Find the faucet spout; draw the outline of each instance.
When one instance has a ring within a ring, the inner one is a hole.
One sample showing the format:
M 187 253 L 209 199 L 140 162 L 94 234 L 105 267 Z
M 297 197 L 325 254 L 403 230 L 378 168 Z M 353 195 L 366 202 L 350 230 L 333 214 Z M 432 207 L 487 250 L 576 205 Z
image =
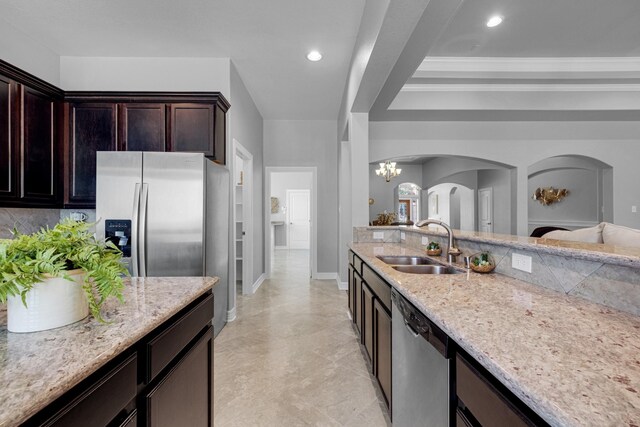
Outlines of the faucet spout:
M 454 237 L 453 232 L 449 225 L 442 221 L 434 219 L 427 219 L 421 221 L 416 224 L 417 227 L 423 227 L 427 225 L 432 224 L 438 225 L 442 227 L 447 231 L 448 237 L 448 243 L 447 258 L 449 263 L 455 262 L 456 256 L 461 255 L 462 252 L 454 246 Z

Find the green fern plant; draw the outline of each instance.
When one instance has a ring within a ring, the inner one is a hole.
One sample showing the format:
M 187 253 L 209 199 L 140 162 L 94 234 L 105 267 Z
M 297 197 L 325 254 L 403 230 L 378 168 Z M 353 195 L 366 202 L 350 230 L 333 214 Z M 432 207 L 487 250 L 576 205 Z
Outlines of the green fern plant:
M 90 230 L 92 224 L 66 219 L 52 228 L 43 228 L 34 234 L 21 234 L 15 228 L 12 232 L 14 239 L 0 239 L 0 302 L 4 304 L 9 296 L 20 296 L 26 308 L 26 296 L 33 288 L 34 284 L 42 282 L 47 276 L 62 277 L 71 280 L 66 272 L 76 269 L 82 269 L 85 274 L 83 286 L 92 315 L 100 322 L 105 322 L 101 315 L 101 307 L 108 298 L 115 297 L 123 302 L 122 291 L 124 287 L 122 276 L 129 274 L 121 262 L 122 254 L 113 243 L 98 241 Z

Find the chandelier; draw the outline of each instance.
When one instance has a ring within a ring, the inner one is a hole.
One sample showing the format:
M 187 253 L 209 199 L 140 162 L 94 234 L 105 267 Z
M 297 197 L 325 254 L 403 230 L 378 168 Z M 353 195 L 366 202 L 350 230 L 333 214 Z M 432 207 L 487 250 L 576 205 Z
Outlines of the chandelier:
M 376 175 L 384 177 L 386 182 L 390 182 L 391 178 L 398 176 L 401 172 L 401 168 L 396 168 L 396 162 L 390 162 L 388 161 L 383 163 L 379 163 L 380 168 L 375 171 Z

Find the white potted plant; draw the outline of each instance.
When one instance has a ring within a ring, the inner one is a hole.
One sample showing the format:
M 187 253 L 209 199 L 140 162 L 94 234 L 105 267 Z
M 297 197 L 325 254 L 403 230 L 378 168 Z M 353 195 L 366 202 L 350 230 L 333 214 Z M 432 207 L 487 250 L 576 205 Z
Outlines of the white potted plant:
M 33 234 L 21 234 L 13 229 L 14 239 L 0 240 L 0 303 L 7 303 L 7 329 L 11 332 L 31 332 L 59 327 L 84 319 L 90 312 L 99 321 L 104 322 L 100 312 L 102 304 L 110 297 L 116 297 L 122 301 L 123 275 L 128 273 L 121 261 L 122 254 L 113 243 L 97 241 L 90 230 L 91 224 L 68 219 L 62 221 L 53 228 L 44 228 Z

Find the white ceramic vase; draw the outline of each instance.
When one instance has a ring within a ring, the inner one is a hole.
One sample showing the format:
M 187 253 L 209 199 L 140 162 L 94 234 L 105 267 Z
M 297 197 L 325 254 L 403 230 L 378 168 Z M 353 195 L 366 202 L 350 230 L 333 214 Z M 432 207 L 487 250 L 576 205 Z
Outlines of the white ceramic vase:
M 88 316 L 89 312 L 88 302 L 82 286 L 85 274 L 83 270 L 78 269 L 67 272 L 72 281 L 59 277 L 51 277 L 46 279 L 41 283 L 35 284 L 33 288 L 26 296 L 27 307 L 25 307 L 20 296 L 10 296 L 7 301 L 7 331 L 19 333 L 41 331 L 64 326 L 81 320 Z

